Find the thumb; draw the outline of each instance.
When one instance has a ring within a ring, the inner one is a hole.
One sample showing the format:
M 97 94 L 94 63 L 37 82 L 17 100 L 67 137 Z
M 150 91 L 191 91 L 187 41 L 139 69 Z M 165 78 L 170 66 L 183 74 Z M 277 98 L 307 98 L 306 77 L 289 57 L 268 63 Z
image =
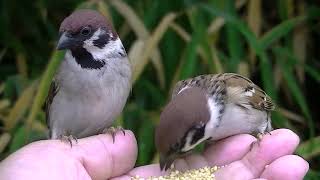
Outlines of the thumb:
M 124 174 L 130 170 L 134 167 L 137 155 L 137 143 L 133 133 L 129 130 L 125 130 L 125 136 L 122 132 L 118 132 L 115 136 L 114 143 L 111 135 L 103 134 L 86 138 L 80 139 L 77 145 L 72 148 L 76 156 L 85 168 L 92 179 L 106 179 Z

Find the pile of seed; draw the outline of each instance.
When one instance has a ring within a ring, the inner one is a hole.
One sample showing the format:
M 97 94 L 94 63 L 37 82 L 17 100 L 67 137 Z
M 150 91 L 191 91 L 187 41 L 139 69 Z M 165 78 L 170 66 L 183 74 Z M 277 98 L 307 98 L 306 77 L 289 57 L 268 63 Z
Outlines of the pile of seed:
M 205 167 L 197 169 L 187 170 L 189 171 L 181 172 L 176 170 L 172 171 L 169 175 L 156 177 L 142 178 L 138 176 L 133 177 L 130 179 L 135 180 L 213 180 L 215 179 L 214 172 L 215 172 L 220 168 L 216 166 L 212 167 Z

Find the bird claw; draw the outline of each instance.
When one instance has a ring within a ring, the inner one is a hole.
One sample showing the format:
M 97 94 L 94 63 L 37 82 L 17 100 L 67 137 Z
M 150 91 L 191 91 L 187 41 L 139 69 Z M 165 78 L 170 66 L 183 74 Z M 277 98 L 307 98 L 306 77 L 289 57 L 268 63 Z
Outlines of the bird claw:
M 103 133 L 108 134 L 110 134 L 112 136 L 113 142 L 114 144 L 115 140 L 115 136 L 118 131 L 121 131 L 125 137 L 125 131 L 122 127 L 118 126 L 119 127 L 110 127 L 104 130 Z
M 271 132 L 267 131 L 262 133 L 261 132 L 257 133 L 256 136 L 257 140 L 253 141 L 250 146 L 250 152 L 253 148 L 254 144 L 258 144 L 259 147 L 262 140 L 263 136 L 267 134 L 272 135 Z
M 73 144 L 72 141 L 75 141 L 77 145 L 78 141 L 77 138 L 71 135 L 61 135 L 59 139 L 64 142 L 66 142 L 70 144 L 70 145 L 72 149 Z

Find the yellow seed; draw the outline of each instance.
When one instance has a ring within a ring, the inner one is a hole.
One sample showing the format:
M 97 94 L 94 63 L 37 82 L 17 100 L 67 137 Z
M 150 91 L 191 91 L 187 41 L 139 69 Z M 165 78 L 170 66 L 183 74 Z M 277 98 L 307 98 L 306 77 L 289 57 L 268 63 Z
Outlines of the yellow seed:
M 212 167 L 204 167 L 197 169 L 190 170 L 183 172 L 181 172 L 177 170 L 172 170 L 169 174 L 165 176 L 153 177 L 148 177 L 147 180 L 199 180 L 209 180 L 215 179 L 214 172 L 215 172 L 221 167 L 214 166 Z M 139 176 L 135 176 L 131 178 L 134 180 L 145 180 L 144 178 L 140 178 Z

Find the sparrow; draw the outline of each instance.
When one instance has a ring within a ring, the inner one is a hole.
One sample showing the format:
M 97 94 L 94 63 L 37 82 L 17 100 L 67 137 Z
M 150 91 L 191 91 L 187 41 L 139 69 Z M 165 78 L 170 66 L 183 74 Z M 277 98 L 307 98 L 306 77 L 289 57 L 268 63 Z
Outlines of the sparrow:
M 214 74 L 202 75 L 192 78 L 180 81 L 175 85 L 170 102 L 166 105 L 161 113 L 159 123 L 156 128 L 155 137 L 155 144 L 160 156 L 160 169 L 169 170 L 175 159 L 183 157 L 187 154 L 199 144 L 203 142 L 213 142 L 233 135 L 246 133 L 254 135 L 261 139 L 264 134 L 272 130 L 270 113 L 275 107 L 270 97 L 260 88 L 247 78 L 238 74 L 230 73 L 224 73 L 220 74 Z
M 85 137 L 102 133 L 109 129 L 115 119 L 122 111 L 126 103 L 131 87 L 131 67 L 125 50 L 120 39 L 112 26 L 104 16 L 97 11 L 85 9 L 75 11 L 62 21 L 59 31 L 59 39 L 57 46 L 57 50 L 66 50 L 64 59 L 61 63 L 52 81 L 46 101 L 45 105 L 46 113 L 46 119 L 49 130 L 49 139 L 62 139 L 66 138 L 72 146 L 71 140 L 75 140 Z M 114 132 L 112 133 L 114 139 Z M 113 128 L 114 131 L 118 130 Z

